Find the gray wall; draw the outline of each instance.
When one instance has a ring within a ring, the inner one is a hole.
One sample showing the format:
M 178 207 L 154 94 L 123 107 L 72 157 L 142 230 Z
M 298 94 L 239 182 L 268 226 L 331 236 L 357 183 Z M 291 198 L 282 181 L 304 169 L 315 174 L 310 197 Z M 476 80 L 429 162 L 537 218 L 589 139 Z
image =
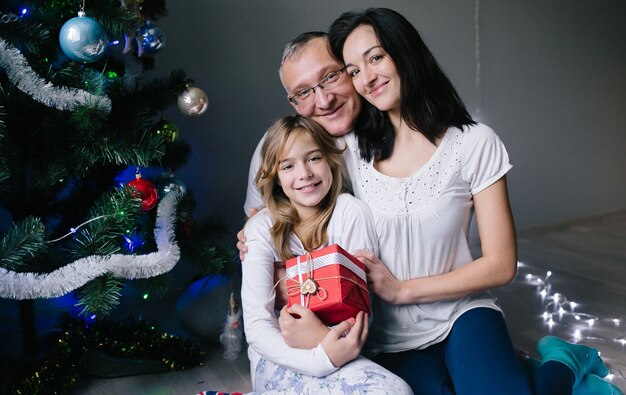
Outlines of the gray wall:
M 174 107 L 165 116 L 177 125 L 194 148 L 189 164 L 177 174 L 198 197 L 197 218 L 220 217 L 226 220 L 234 233 L 242 225 L 245 188 L 249 159 L 259 138 L 275 118 L 292 112 L 276 73 L 284 43 L 302 31 L 327 29 L 333 20 L 343 11 L 381 5 L 398 10 L 414 23 L 452 81 L 476 119 L 493 127 L 507 146 L 514 167 L 508 176 L 513 210 L 518 228 L 626 209 L 626 23 L 626 2 L 619 0 L 521 0 L 517 1 L 423 0 L 364 1 L 228 0 L 169 0 L 169 15 L 157 22 L 167 36 L 167 46 L 156 57 L 156 68 L 149 76 L 168 73 L 172 68 L 183 68 L 209 96 L 210 107 L 202 117 L 194 118 L 184 116 Z

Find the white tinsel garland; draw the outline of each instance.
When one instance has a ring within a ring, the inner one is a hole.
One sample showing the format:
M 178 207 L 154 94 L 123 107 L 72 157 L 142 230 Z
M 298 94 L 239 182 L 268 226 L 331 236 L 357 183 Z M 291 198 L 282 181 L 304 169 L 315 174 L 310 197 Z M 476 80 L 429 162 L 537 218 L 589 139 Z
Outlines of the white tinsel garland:
M 176 264 L 180 258 L 180 249 L 175 241 L 174 234 L 175 209 L 180 197 L 177 191 L 172 191 L 163 197 L 158 206 L 154 234 L 157 247 L 157 252 L 141 255 L 132 255 L 114 254 L 106 256 L 91 256 L 77 260 L 50 273 L 44 274 L 15 272 L 0 268 L 0 298 L 21 299 L 52 298 L 61 296 L 76 289 L 94 279 L 107 273 L 119 278 L 132 279 L 153 277 L 170 271 Z
M 27 94 L 37 101 L 49 107 L 53 107 L 62 110 L 71 110 L 78 105 L 96 106 L 110 112 L 112 107 L 111 100 L 107 97 L 92 94 L 86 91 L 74 88 L 62 87 L 56 87 L 51 83 L 46 81 L 40 77 L 34 72 L 21 52 L 0 38 L 0 68 L 4 69 L 12 83 L 16 85 L 21 91 Z

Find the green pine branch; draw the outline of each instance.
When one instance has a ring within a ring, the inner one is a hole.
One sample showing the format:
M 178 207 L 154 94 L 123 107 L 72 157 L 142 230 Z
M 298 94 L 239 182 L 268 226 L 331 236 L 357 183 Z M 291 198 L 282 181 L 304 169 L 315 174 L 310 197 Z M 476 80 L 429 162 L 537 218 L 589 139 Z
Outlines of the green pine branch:
M 9 178 L 10 174 L 8 165 L 6 161 L 5 150 L 5 144 L 3 140 L 5 139 L 6 128 L 5 119 L 7 115 L 4 107 L 0 104 L 0 193 L 3 189 L 2 183 Z M 2 93 L 1 89 L 0 93 Z
M 141 211 L 141 200 L 135 197 L 136 193 L 133 188 L 125 187 L 104 194 L 94 205 L 89 214 L 89 219 L 100 218 L 89 223 L 85 227 L 78 230 L 73 238 L 73 243 L 68 246 L 73 257 L 77 259 L 93 255 L 108 255 L 120 252 L 120 237 L 134 228 L 137 218 Z
M 142 279 L 137 279 L 132 281 L 133 286 L 140 294 L 145 295 L 152 300 L 157 300 L 162 298 L 167 292 L 169 288 L 170 282 L 170 273 L 164 273 L 164 274 L 148 278 Z
M 164 156 L 161 161 L 164 168 L 168 169 L 173 172 L 182 167 L 188 163 L 188 159 L 191 154 L 191 146 L 187 140 L 179 139 L 173 143 L 167 144 L 167 149 Z
M 29 217 L 21 221 L 13 224 L 3 236 L 0 240 L 0 267 L 10 270 L 16 271 L 25 266 L 36 257 L 45 251 L 47 247 L 45 240 L 45 227 L 38 218 L 33 217 Z
M 109 142 L 106 136 L 89 140 L 84 140 L 84 145 L 78 144 L 72 147 L 76 155 L 75 157 L 77 169 L 84 168 L 90 168 L 91 166 L 113 164 L 122 166 L 131 164 L 144 167 L 152 166 L 159 163 L 165 152 L 164 140 L 161 136 L 155 135 L 149 138 L 142 144 L 138 143 L 131 145 L 124 142 Z
M 30 55 L 37 57 L 42 55 L 42 48 L 51 45 L 51 35 L 49 30 L 41 23 L 37 22 L 33 23 L 27 18 L 23 18 L 18 21 L 11 23 L 0 23 L 0 37 L 12 45 L 18 48 L 26 55 Z
M 57 85 L 62 86 L 75 87 L 86 91 L 95 95 L 106 95 L 106 90 L 107 80 L 103 73 L 99 70 L 95 70 L 91 68 L 87 68 L 80 64 L 75 62 L 70 62 L 66 64 L 59 70 L 50 69 L 49 74 L 46 78 L 49 80 L 54 80 Z
M 111 95 L 112 100 L 124 109 L 136 107 L 140 105 L 145 112 L 151 116 L 160 115 L 163 108 L 176 104 L 179 96 L 186 88 L 191 81 L 183 70 L 178 69 L 172 71 L 169 76 L 162 77 L 153 79 L 144 83 L 141 87 L 133 89 L 119 84 L 119 91 L 112 90 Z
M 104 275 L 93 280 L 86 284 L 76 292 L 78 299 L 76 306 L 80 308 L 79 315 L 86 316 L 94 313 L 100 316 L 109 316 L 111 311 L 118 305 L 122 290 L 125 281 L 120 279 L 115 278 L 109 275 Z

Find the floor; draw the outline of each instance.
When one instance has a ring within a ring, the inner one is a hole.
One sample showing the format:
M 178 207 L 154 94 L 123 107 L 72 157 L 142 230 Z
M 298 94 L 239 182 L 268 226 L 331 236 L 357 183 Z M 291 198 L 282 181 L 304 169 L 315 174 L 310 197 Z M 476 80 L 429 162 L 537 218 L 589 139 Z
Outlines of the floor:
M 549 334 L 596 347 L 609 367 L 611 381 L 626 392 L 626 262 L 626 211 L 522 231 L 518 233 L 520 266 L 517 277 L 510 285 L 493 291 L 504 310 L 515 345 L 532 357 L 536 357 L 535 342 L 543 336 Z M 238 391 L 243 392 L 250 391 L 248 359 L 243 351 L 235 361 L 224 360 L 222 344 L 200 340 L 207 354 L 204 366 L 182 372 L 158 373 L 108 379 L 85 377 L 79 381 L 75 393 L 96 395 L 130 393 L 142 395 L 193 394 L 203 390 Z M 176 304 L 171 301 L 150 307 L 160 318 L 167 329 L 173 332 L 185 333 L 173 313 Z M 5 344 L 8 334 L 0 332 Z
M 520 269 L 513 283 L 494 292 L 504 310 L 515 345 L 536 357 L 535 344 L 540 337 L 550 334 L 597 348 L 610 370 L 610 380 L 626 393 L 626 281 L 626 211 L 606 215 L 522 231 L 518 235 Z

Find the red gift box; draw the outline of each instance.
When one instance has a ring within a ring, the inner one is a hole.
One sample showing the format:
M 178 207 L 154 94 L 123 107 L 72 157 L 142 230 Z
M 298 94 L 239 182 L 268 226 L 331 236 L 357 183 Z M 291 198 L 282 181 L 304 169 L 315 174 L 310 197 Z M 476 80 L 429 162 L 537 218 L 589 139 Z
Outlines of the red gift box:
M 370 302 L 364 264 L 336 244 L 321 249 L 286 261 L 286 273 L 288 293 L 288 305 L 299 304 L 309 308 L 327 325 L 334 325 L 351 317 L 355 317 L 360 310 L 370 314 Z

